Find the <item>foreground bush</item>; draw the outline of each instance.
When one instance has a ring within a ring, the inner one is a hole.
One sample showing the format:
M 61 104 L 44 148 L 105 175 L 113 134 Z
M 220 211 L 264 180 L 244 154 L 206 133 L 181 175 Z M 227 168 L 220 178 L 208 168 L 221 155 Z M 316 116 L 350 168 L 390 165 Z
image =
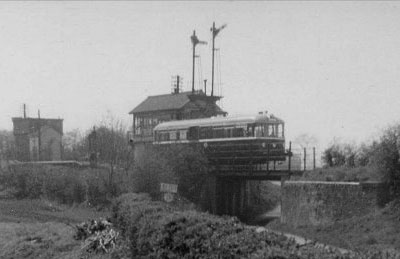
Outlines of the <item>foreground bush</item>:
M 258 233 L 255 229 L 244 225 L 235 218 L 228 217 L 224 218 L 189 210 L 177 210 L 174 206 L 159 202 L 151 201 L 150 196 L 143 194 L 126 194 L 116 199 L 113 208 L 113 223 L 120 228 L 124 237 L 128 240 L 131 258 L 362 258 L 358 254 L 342 254 L 333 248 L 327 249 L 310 244 L 299 247 L 294 241 L 281 235 L 266 231 Z

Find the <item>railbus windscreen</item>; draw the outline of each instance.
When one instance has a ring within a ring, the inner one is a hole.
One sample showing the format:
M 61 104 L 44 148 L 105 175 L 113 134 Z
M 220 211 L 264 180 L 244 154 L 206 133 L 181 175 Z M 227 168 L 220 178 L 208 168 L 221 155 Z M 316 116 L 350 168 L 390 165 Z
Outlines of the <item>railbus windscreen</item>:
M 282 123 L 267 123 L 269 124 L 264 123 L 262 124 L 255 124 L 254 127 L 254 136 L 257 137 L 267 137 L 284 138 L 283 125 Z

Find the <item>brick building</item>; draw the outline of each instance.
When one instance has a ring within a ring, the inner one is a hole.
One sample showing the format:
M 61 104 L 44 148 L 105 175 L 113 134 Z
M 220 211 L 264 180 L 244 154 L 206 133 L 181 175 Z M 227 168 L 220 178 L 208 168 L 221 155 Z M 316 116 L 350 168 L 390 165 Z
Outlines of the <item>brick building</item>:
M 62 146 L 63 124 L 63 119 L 25 118 L 17 117 L 19 118 L 12 118 L 13 124 L 13 132 L 15 139 L 16 150 L 17 159 L 21 161 L 53 161 L 62 159 Z

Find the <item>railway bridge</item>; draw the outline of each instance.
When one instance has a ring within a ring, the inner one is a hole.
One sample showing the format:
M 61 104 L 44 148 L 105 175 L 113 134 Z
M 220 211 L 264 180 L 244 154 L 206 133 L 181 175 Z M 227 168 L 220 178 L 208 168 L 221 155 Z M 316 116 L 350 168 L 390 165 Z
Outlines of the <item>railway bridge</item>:
M 299 176 L 303 174 L 305 170 L 293 170 L 289 168 L 272 169 L 266 168 L 257 169 L 241 166 L 226 168 L 216 168 L 209 177 L 207 184 L 206 190 L 208 198 L 206 206 L 210 212 L 220 215 L 242 216 L 246 214 L 246 210 L 250 204 L 250 181 L 280 181 L 282 182 L 289 179 L 293 176 Z M 290 155 L 288 159 L 290 162 Z

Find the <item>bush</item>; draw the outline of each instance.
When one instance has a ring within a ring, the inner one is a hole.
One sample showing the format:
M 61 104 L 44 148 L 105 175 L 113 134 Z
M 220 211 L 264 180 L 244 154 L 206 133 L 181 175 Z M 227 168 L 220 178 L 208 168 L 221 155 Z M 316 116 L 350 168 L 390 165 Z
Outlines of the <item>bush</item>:
M 360 256 L 344 256 L 334 249 L 326 250 L 315 247 L 311 244 L 298 247 L 293 240 L 289 239 L 284 236 L 266 231 L 259 233 L 254 229 L 244 225 L 235 218 L 229 217 L 220 217 L 188 210 L 180 210 L 164 203 L 152 202 L 149 196 L 142 194 L 126 194 L 116 199 L 113 208 L 113 223 L 121 229 L 130 246 L 131 258 L 360 258 Z
M 275 208 L 280 203 L 281 197 L 281 187 L 274 184 L 268 181 L 250 181 L 250 190 L 249 205 L 245 211 L 245 215 L 242 215 L 241 219 L 248 219 L 250 220 L 262 214 Z
M 341 143 L 337 141 L 335 141 L 332 145 L 327 148 L 323 153 L 322 160 L 325 166 L 328 167 L 346 166 L 347 167 L 355 167 L 356 163 L 356 158 L 357 150 L 354 145 L 346 144 Z
M 204 185 L 209 168 L 208 161 L 202 149 L 190 146 L 176 145 L 165 146 L 147 147 L 142 157 L 131 171 L 132 181 L 135 187 L 132 191 L 149 193 L 153 198 L 158 197 L 161 182 L 178 184 L 178 193 L 192 202 L 198 203 L 201 198 L 201 191 Z
M 116 193 L 110 193 L 110 189 L 108 183 L 108 170 L 102 169 L 72 168 L 70 167 L 54 166 L 22 165 L 24 166 L 14 166 L 13 169 L 3 174 L 3 179 L 7 188 L 12 189 L 16 198 L 44 198 L 66 204 L 80 203 L 85 202 L 91 206 L 101 206 L 109 204 Z
M 337 167 L 318 169 L 311 171 L 306 171 L 302 177 L 298 178 L 298 180 L 315 181 L 342 181 L 349 182 L 378 181 L 382 181 L 382 175 L 380 174 L 378 169 L 372 166 L 367 166 L 361 167 L 349 168 L 344 166 L 342 167 Z
M 400 198 L 400 125 L 393 125 L 384 130 L 379 140 L 377 140 L 368 145 L 363 143 L 358 149 L 351 145 L 336 142 L 326 149 L 322 158 L 326 167 L 354 167 L 356 166 L 362 168 L 368 167 L 380 174 L 379 178 L 390 185 L 391 194 L 395 197 Z M 358 175 L 353 175 L 354 180 L 357 180 Z M 344 176 L 345 179 L 348 176 Z

